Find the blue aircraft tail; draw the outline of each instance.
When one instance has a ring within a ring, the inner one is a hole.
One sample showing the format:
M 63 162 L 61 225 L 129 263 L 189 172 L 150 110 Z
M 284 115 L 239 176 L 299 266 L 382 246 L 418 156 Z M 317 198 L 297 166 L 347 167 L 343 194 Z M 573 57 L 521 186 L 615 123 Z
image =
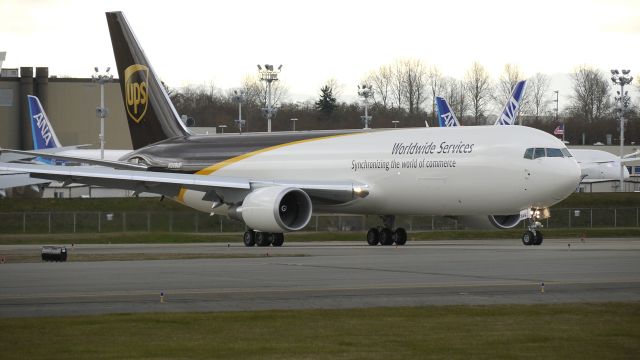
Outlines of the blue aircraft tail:
M 445 98 L 440 97 L 436 97 L 436 104 L 437 114 L 439 122 L 439 126 L 442 127 L 460 126 L 459 122 Z
M 513 125 L 518 114 L 518 110 L 522 99 L 524 95 L 526 87 L 526 80 L 522 80 L 517 83 L 514 88 L 510 97 L 501 114 L 496 121 L 494 125 Z
M 33 138 L 34 150 L 41 150 L 62 147 L 38 98 L 34 96 L 28 95 L 28 101 L 31 119 L 32 133 Z

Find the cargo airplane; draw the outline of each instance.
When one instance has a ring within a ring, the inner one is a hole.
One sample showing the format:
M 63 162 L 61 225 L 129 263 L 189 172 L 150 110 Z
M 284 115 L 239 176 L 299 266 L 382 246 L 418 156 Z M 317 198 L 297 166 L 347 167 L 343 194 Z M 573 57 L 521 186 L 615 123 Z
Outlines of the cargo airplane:
M 519 126 L 490 127 L 417 128 L 374 130 L 309 131 L 191 136 L 179 118 L 164 89 L 121 12 L 110 12 L 106 14 L 117 64 L 134 151 L 119 160 L 135 167 L 112 169 L 108 162 L 100 166 L 65 167 L 48 165 L 2 164 L 0 170 L 27 171 L 32 177 L 157 193 L 204 212 L 223 214 L 244 222 L 248 229 L 242 237 L 246 246 L 281 246 L 284 241 L 283 233 L 305 229 L 313 213 L 381 215 L 383 226 L 369 229 L 365 240 L 371 245 L 404 245 L 407 239 L 406 231 L 394 225 L 396 215 L 427 215 L 476 216 L 499 228 L 511 227 L 525 218 L 534 226 L 540 211 L 562 200 L 574 191 L 580 180 L 579 167 L 562 142 L 551 135 L 535 129 Z M 562 156 L 547 157 L 534 161 L 526 156 L 532 148 L 547 149 Z M 528 245 L 543 238 L 527 229 L 522 238 Z

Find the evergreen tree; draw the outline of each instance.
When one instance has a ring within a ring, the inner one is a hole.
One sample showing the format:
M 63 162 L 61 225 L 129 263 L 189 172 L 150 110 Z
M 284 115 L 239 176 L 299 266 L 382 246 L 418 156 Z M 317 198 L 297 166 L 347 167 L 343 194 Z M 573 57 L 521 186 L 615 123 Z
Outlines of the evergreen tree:
M 321 93 L 320 98 L 315 104 L 315 108 L 322 113 L 326 115 L 330 115 L 337 107 L 336 103 L 336 99 L 333 94 L 333 90 L 330 86 L 326 85 L 320 89 Z

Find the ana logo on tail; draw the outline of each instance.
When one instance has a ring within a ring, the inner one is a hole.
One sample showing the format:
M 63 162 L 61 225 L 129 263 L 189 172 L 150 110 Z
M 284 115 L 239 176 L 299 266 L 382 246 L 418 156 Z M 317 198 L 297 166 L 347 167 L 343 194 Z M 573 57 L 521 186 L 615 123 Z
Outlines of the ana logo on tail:
M 439 123 L 440 127 L 460 126 L 458 121 L 450 107 L 448 103 L 444 98 L 440 97 L 436 97 L 436 105 Z
M 518 109 L 521 101 L 523 97 L 526 85 L 526 81 L 524 80 L 517 83 L 513 90 L 508 102 L 502 112 L 502 113 L 494 125 L 513 125 L 518 114 Z
M 55 134 L 52 129 L 46 114 L 38 98 L 30 95 L 28 97 L 29 111 L 30 109 L 32 127 L 33 145 L 35 150 L 53 148 L 60 146 Z
M 134 64 L 125 69 L 124 73 L 125 81 L 125 86 L 126 109 L 130 119 L 137 123 L 141 121 L 146 113 L 149 101 L 148 82 L 148 78 L 149 70 L 147 66 L 138 64 Z

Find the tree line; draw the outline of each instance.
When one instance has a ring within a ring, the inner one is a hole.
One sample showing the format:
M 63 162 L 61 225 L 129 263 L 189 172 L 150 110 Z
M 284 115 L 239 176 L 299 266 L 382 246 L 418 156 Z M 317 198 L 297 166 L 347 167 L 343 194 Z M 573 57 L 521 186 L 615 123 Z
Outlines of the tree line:
M 398 126 L 407 127 L 437 126 L 435 103 L 435 96 L 446 97 L 462 125 L 478 125 L 491 124 L 508 100 L 515 83 L 526 78 L 516 64 L 506 64 L 498 79 L 492 79 L 484 66 L 476 61 L 466 70 L 461 80 L 443 74 L 437 66 L 428 66 L 419 59 L 401 59 L 373 70 L 364 76 L 362 83 L 371 88 L 369 115 L 373 116 L 372 126 L 379 128 Z M 518 123 L 550 132 L 561 123 L 565 123 L 565 138 L 573 144 L 591 144 L 597 141 L 605 142 L 608 133 L 616 140 L 618 135 L 617 105 L 612 100 L 616 90 L 604 71 L 582 64 L 571 73 L 572 91 L 568 102 L 556 116 L 555 96 L 550 86 L 550 76 L 539 72 L 529 78 L 518 118 Z M 242 118 L 247 121 L 243 131 L 267 131 L 263 110 L 267 101 L 267 85 L 254 76 L 246 76 L 239 89 L 222 90 L 211 84 L 169 90 L 170 96 L 179 113 L 188 115 L 195 120 L 195 126 L 211 127 L 226 125 L 228 131 L 237 131 L 235 120 L 238 116 L 238 94 L 242 94 Z M 292 130 L 292 119 L 296 118 L 296 130 L 362 128 L 363 101 L 347 102 L 341 100 L 341 90 L 336 79 L 330 79 L 319 89 L 317 99 L 298 102 L 288 101 L 288 87 L 279 81 L 272 83 L 272 103 L 278 109 L 272 121 L 272 131 Z M 627 143 L 640 141 L 639 109 L 633 100 L 625 114 L 626 123 L 625 128 Z M 640 85 L 639 75 L 636 84 Z

